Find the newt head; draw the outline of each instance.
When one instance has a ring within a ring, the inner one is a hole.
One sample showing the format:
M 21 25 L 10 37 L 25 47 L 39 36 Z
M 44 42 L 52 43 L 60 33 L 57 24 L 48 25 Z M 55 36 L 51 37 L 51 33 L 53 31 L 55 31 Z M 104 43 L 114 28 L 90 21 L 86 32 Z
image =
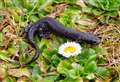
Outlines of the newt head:
M 98 44 L 102 41 L 99 40 L 101 39 L 97 37 L 91 33 L 85 34 L 89 37 L 86 37 L 89 39 L 87 39 L 90 44 Z
M 85 42 L 91 44 L 98 44 L 102 41 L 99 40 L 101 39 L 97 37 L 91 33 L 83 33 L 81 34 L 82 33 L 78 34 L 81 36 L 78 36 L 78 41 L 80 37 L 80 41 Z M 83 38 L 83 36 L 84 36 L 84 37 Z M 82 37 L 82 38 L 81 39 L 81 37 Z

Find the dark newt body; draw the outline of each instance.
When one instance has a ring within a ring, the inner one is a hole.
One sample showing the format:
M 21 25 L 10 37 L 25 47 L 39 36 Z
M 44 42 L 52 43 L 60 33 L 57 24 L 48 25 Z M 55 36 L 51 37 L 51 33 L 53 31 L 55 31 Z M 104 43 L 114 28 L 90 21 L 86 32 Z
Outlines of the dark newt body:
M 44 17 L 46 18 L 43 18 L 37 22 L 29 26 L 25 29 L 26 35 L 27 33 L 27 38 L 32 47 L 36 50 L 35 54 L 32 59 L 28 62 L 22 65 L 23 66 L 24 66 L 31 63 L 32 62 L 36 60 L 39 56 L 40 52 L 37 45 L 36 46 L 34 39 L 33 41 L 34 35 L 38 34 L 40 37 L 44 37 L 48 36 L 49 33 L 53 33 L 57 35 L 66 37 L 76 41 L 80 43 L 83 42 L 85 42 L 91 44 L 96 44 L 100 43 L 100 39 L 94 36 L 93 34 L 85 32 L 78 32 L 72 29 L 68 29 L 64 27 L 64 26 L 54 19 L 49 17 Z

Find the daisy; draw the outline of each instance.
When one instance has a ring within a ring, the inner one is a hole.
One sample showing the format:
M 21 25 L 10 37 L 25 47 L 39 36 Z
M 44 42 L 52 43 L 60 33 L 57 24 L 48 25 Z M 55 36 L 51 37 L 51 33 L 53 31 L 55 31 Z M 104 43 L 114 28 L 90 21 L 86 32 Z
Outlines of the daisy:
M 58 53 L 67 58 L 71 56 L 75 56 L 79 54 L 79 52 L 80 54 L 82 49 L 79 43 L 73 42 L 68 42 L 63 44 L 59 47 L 59 49 Z

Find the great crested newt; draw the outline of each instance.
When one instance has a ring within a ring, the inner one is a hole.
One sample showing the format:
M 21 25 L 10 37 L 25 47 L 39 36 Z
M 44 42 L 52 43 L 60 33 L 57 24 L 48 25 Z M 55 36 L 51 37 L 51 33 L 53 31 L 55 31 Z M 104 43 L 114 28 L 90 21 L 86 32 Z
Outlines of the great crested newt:
M 37 45 L 36 44 L 33 38 L 34 38 L 35 35 L 39 35 L 41 37 L 45 37 L 49 35 L 49 33 L 52 33 L 59 36 L 63 36 L 72 40 L 79 42 L 79 43 L 84 42 L 88 43 L 89 44 L 98 44 L 100 43 L 100 39 L 92 34 L 93 33 L 86 32 L 82 32 L 76 31 L 72 29 L 65 28 L 65 26 L 60 23 L 56 20 L 50 17 L 45 17 L 41 19 L 35 23 L 34 23 L 30 25 L 25 28 L 25 32 L 28 40 L 30 44 L 35 50 L 35 54 L 32 59 L 28 62 L 22 65 L 19 66 L 21 67 L 25 66 L 31 63 L 37 59 L 39 57 L 40 53 L 40 52 Z

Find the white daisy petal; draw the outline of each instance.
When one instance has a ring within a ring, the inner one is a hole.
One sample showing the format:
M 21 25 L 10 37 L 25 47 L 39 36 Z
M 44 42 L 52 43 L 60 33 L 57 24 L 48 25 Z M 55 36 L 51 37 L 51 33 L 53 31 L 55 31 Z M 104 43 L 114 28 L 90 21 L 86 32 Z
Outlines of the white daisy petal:
M 71 56 L 75 56 L 79 54 L 80 53 L 81 53 L 82 48 L 79 43 L 73 42 L 69 42 L 62 44 L 59 48 L 59 49 L 58 53 L 67 58 Z

